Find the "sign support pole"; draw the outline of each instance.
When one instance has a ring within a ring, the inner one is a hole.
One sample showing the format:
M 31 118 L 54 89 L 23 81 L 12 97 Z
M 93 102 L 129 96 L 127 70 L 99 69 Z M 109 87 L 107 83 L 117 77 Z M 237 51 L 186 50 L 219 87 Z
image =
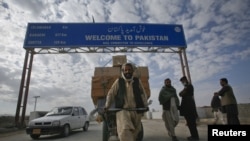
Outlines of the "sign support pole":
M 27 101 L 29 88 L 30 78 L 32 68 L 33 58 L 33 49 L 29 50 L 26 50 L 26 52 L 24 62 L 23 71 L 20 86 L 18 99 L 16 111 L 15 120 L 15 125 L 18 127 L 23 127 L 24 125 L 25 116 Z M 20 115 L 20 110 L 22 107 L 22 112 L 21 121 L 19 121 Z M 23 100 L 23 92 L 25 92 L 24 98 Z M 23 101 L 23 105 L 21 106 L 22 101 Z M 27 71 L 28 69 L 28 73 Z

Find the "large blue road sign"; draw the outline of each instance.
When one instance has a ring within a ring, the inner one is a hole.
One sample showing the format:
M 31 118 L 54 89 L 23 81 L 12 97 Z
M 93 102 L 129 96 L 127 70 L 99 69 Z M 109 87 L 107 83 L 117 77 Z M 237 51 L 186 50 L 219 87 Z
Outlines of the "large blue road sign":
M 60 48 L 64 47 L 68 48 L 83 47 L 127 47 L 131 46 L 142 47 L 173 47 L 181 47 L 186 48 L 186 43 L 184 33 L 182 25 L 155 24 L 114 23 L 28 23 L 26 35 L 23 48 L 27 49 L 32 48 Z

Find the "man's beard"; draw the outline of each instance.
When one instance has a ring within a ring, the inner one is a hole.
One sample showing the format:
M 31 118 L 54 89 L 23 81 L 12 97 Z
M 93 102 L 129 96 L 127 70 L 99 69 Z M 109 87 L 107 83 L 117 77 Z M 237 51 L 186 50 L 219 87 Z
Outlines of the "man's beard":
M 171 85 L 164 85 L 167 87 L 171 87 Z
M 124 77 L 127 79 L 131 79 L 133 75 L 131 74 L 133 73 L 124 73 Z

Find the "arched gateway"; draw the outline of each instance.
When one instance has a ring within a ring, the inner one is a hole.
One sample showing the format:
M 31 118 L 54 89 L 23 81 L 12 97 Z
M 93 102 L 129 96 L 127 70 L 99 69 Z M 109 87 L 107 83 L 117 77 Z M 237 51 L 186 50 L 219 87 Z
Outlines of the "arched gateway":
M 183 75 L 188 77 L 191 82 L 191 79 L 187 59 L 185 51 L 187 47 L 185 39 L 184 32 L 182 25 L 156 24 L 130 23 L 28 23 L 26 34 L 23 47 L 26 51 L 18 98 L 15 119 L 16 126 L 23 126 L 24 122 L 26 109 L 32 65 L 34 54 L 51 54 L 74 53 L 150 53 L 178 53 L 180 57 L 181 67 Z M 21 118 L 20 120 L 20 112 L 22 109 Z

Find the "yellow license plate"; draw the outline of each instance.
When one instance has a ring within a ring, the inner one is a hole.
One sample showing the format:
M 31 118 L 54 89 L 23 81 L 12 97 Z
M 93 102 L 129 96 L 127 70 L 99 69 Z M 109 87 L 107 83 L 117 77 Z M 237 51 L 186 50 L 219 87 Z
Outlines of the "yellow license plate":
M 35 134 L 40 134 L 41 133 L 41 129 L 33 129 L 32 133 Z

